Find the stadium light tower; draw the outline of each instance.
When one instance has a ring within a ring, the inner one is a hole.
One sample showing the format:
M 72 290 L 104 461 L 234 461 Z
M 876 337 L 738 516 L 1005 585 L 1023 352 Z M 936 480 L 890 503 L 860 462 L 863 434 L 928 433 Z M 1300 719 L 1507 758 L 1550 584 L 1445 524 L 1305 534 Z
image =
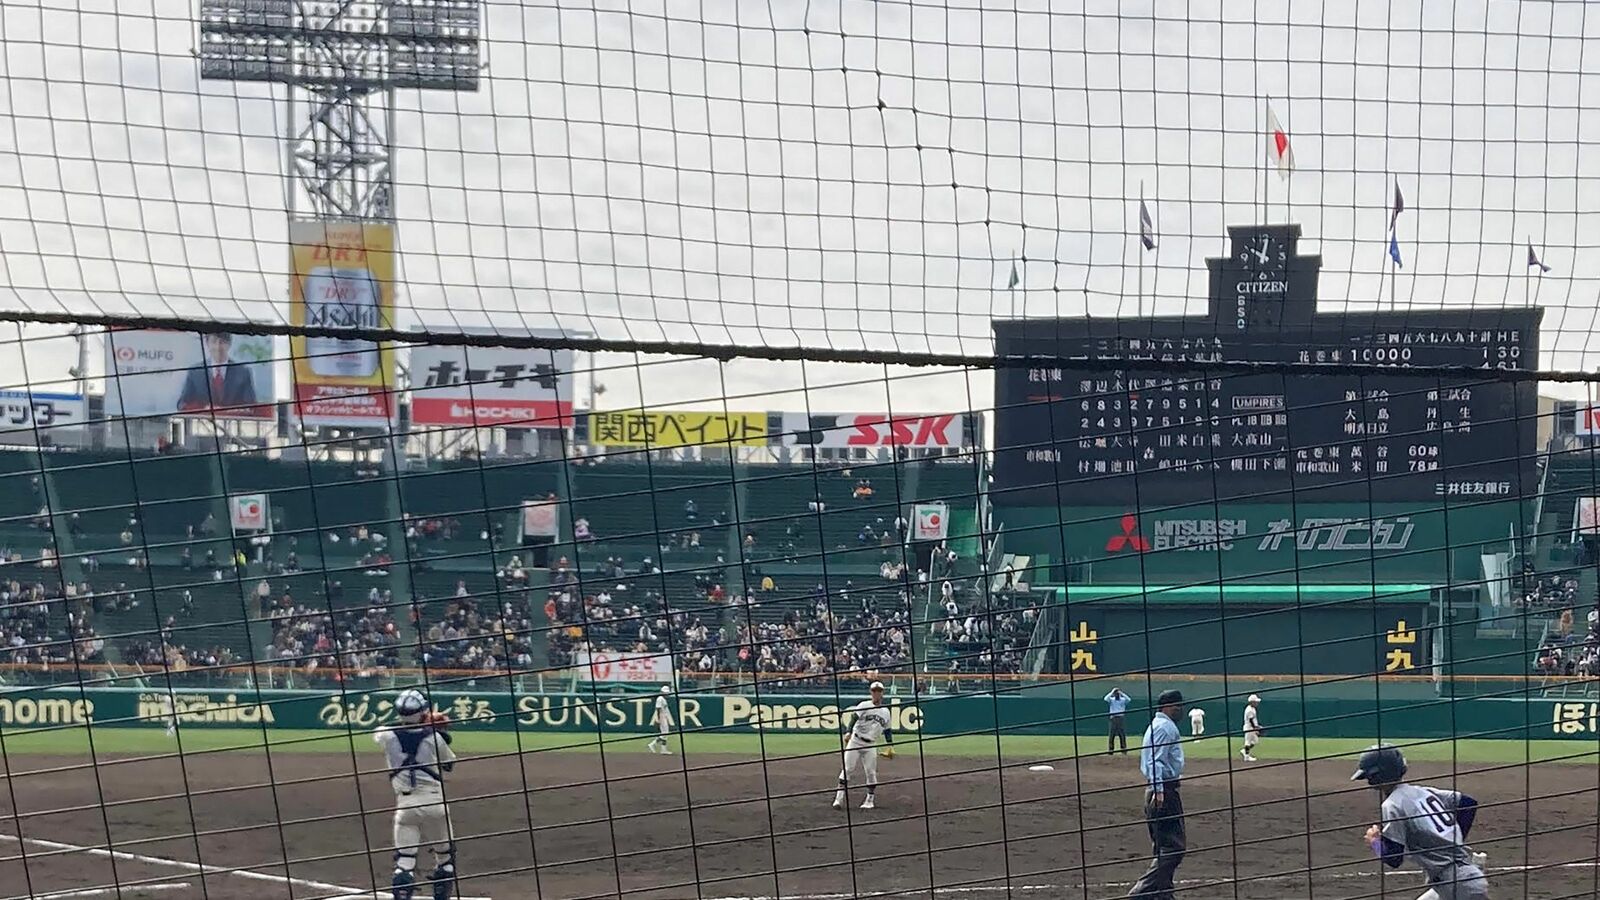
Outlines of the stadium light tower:
M 289 159 L 292 176 L 287 205 L 290 217 L 329 220 L 393 221 L 393 157 L 394 91 L 405 88 L 475 92 L 480 78 L 480 7 L 475 0 L 201 0 L 199 54 L 202 79 L 282 83 L 288 87 Z

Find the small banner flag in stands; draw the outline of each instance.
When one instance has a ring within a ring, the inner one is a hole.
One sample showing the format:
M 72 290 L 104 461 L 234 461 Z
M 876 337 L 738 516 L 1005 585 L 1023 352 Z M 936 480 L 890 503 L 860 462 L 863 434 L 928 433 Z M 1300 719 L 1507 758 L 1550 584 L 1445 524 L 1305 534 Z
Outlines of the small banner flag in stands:
M 269 529 L 268 496 L 260 493 L 235 495 L 230 498 L 230 518 L 232 527 L 235 532 L 244 531 L 264 531 Z
M 946 539 L 948 535 L 948 505 L 944 503 L 919 503 L 914 506 L 912 539 L 918 541 L 937 541 Z
M 1547 273 L 1551 271 L 1551 267 L 1543 263 L 1530 242 L 1527 248 L 1527 264 L 1529 268 L 1537 267 L 1541 273 Z

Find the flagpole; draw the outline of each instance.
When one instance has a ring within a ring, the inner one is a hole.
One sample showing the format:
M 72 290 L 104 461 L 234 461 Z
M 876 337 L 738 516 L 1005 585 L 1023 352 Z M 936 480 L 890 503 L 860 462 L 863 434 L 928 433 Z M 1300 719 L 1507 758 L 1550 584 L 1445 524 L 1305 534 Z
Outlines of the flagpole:
M 1392 247 L 1397 246 L 1398 236 L 1397 232 L 1398 224 L 1398 216 L 1392 213 L 1391 232 L 1391 243 L 1390 248 L 1385 248 L 1386 254 L 1389 258 L 1390 278 L 1390 311 L 1395 312 L 1397 308 L 1396 301 L 1396 275 L 1397 265 L 1392 252 L 1388 252 Z M 1398 191 L 1398 183 L 1395 179 L 1396 189 Z M 1389 184 L 1385 183 L 1386 190 Z
M 1263 155 L 1263 176 L 1262 213 L 1261 224 L 1270 224 L 1270 173 L 1267 158 Z M 1259 122 L 1270 122 L 1270 95 L 1266 95 L 1265 103 L 1269 116 L 1258 118 Z M 1268 134 L 1268 140 L 1273 140 L 1275 136 Z

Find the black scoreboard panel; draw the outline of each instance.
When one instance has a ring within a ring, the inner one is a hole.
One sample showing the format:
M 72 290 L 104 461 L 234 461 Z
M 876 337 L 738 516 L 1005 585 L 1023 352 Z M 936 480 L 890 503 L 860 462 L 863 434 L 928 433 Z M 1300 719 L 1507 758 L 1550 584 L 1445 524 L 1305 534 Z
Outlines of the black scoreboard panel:
M 995 323 L 997 355 L 1036 358 L 1024 365 L 1006 364 L 996 371 L 994 492 L 1001 503 L 1173 504 L 1213 499 L 1287 501 L 1292 490 L 1298 499 L 1395 501 L 1445 497 L 1479 501 L 1527 495 L 1535 490 L 1536 385 L 1495 379 L 1493 370 L 1537 368 L 1539 311 L 1510 309 L 1352 314 L 1315 314 L 1316 258 L 1296 256 L 1296 226 L 1232 229 L 1235 255 L 1211 262 L 1211 309 L 1206 316 L 1133 320 L 1027 320 Z M 1243 374 L 1207 369 L 1221 362 L 1381 366 L 1394 372 L 1319 375 Z M 1484 377 L 1405 375 L 1406 367 L 1455 366 L 1484 369 Z M 1105 367 L 1055 364 L 1100 359 Z M 1162 369 L 1139 368 L 1141 360 L 1161 360 Z

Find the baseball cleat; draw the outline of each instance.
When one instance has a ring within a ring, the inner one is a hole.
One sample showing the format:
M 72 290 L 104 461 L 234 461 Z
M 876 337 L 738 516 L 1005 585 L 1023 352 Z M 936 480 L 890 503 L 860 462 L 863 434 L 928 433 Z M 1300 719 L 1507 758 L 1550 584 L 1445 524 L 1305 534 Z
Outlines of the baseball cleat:
M 843 792 L 837 792 L 833 801 L 832 807 L 837 810 L 843 810 L 845 807 L 845 796 Z
M 861 809 L 866 810 L 870 810 L 875 809 L 875 800 L 874 796 L 869 794 L 860 806 Z

